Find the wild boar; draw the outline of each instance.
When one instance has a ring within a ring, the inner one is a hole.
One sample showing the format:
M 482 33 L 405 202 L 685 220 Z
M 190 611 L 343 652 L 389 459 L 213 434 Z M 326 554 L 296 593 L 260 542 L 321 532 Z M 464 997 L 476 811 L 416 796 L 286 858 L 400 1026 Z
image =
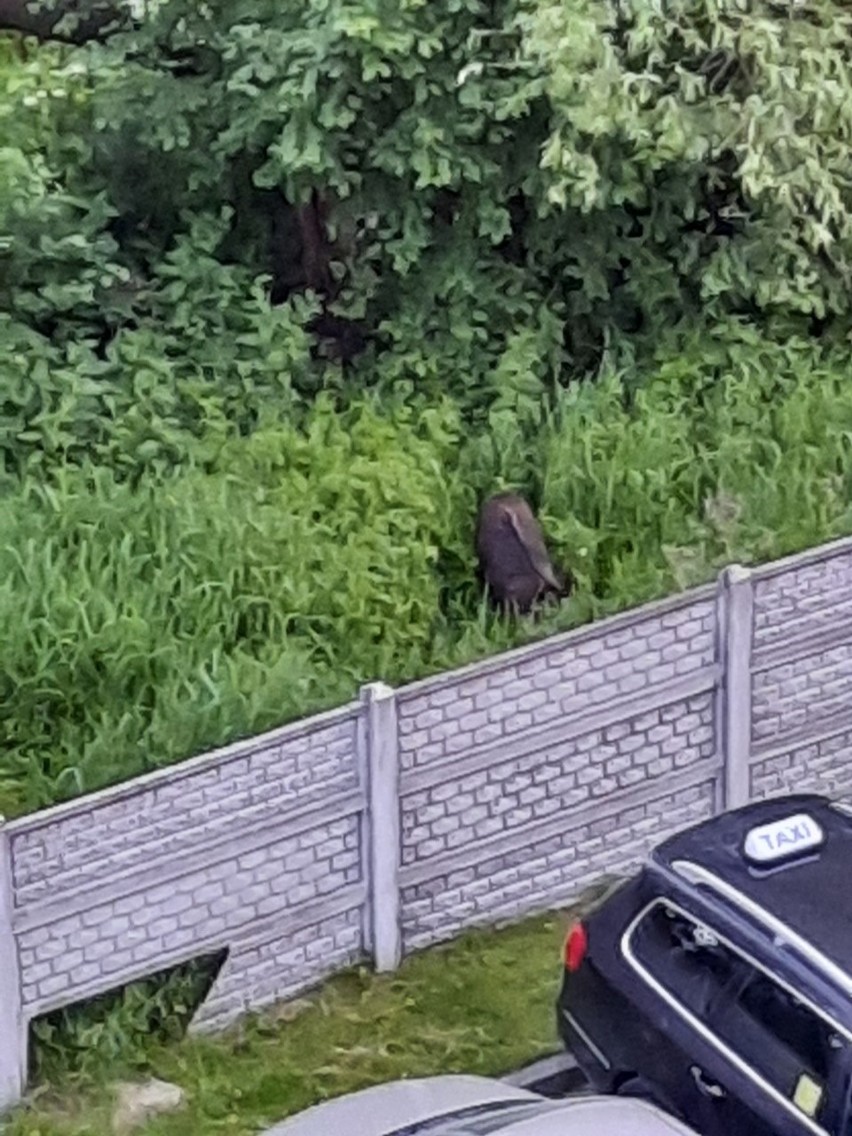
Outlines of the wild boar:
M 501 609 L 527 615 L 537 601 L 551 597 L 561 599 L 571 593 L 571 582 L 553 568 L 538 522 L 526 500 L 514 492 L 503 492 L 488 498 L 481 507 L 476 529 L 476 548 L 481 576 L 493 599 Z

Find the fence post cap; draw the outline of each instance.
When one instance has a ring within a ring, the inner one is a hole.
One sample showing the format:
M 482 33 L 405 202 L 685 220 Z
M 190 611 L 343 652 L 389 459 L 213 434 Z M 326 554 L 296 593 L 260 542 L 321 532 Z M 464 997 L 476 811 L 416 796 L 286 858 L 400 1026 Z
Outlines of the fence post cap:
M 723 577 L 727 585 L 733 585 L 747 582 L 751 579 L 752 573 L 751 569 L 738 563 L 734 563 L 727 566 L 723 572 Z
M 359 695 L 361 700 L 366 703 L 369 703 L 394 697 L 395 693 L 394 689 L 386 683 L 379 681 L 364 684 L 360 689 Z

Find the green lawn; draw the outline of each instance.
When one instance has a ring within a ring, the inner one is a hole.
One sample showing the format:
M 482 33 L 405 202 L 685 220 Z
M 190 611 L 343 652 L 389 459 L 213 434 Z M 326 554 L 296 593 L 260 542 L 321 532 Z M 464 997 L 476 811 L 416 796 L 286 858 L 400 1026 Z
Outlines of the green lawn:
M 244 1136 L 322 1099 L 396 1077 L 463 1071 L 499 1075 L 560 1048 L 555 1028 L 554 1003 L 560 977 L 560 955 L 567 917 L 554 914 L 503 929 L 471 932 L 449 944 L 410 956 L 395 975 L 376 976 L 364 969 L 338 976 L 318 991 L 267 1016 L 255 1018 L 221 1035 L 146 1048 L 144 1066 L 130 1068 L 121 1057 L 105 1062 L 95 1080 L 36 1085 L 31 1108 L 15 1115 L 7 1127 L 8 1136 L 110 1136 L 113 1080 L 146 1073 L 180 1084 L 188 1093 L 188 1105 L 182 1112 L 158 1119 L 143 1129 L 145 1136 Z

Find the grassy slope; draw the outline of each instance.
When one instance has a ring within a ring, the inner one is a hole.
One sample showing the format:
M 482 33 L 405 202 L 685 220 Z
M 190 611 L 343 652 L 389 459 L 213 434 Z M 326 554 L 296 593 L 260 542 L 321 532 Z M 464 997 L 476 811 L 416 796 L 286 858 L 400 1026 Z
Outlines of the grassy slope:
M 414 411 L 361 398 L 343 410 L 318 399 L 302 427 L 278 422 L 223 448 L 216 469 L 189 468 L 165 482 L 117 483 L 109 469 L 67 470 L 48 491 L 35 477 L 0 499 L 0 737 L 0 811 L 10 817 L 110 784 L 351 698 L 360 683 L 378 678 L 396 684 L 493 654 L 500 649 L 712 578 L 723 563 L 763 561 L 852 531 L 852 404 L 848 346 L 831 350 L 801 339 L 775 344 L 748 328 L 725 328 L 693 337 L 635 376 L 641 387 L 626 410 L 622 375 L 613 372 L 560 393 L 545 420 L 521 429 L 520 408 L 471 430 L 451 402 Z M 512 483 L 534 496 L 556 562 L 576 575 L 576 596 L 537 625 L 504 625 L 484 612 L 475 579 L 472 534 L 478 495 Z
M 409 957 L 395 975 L 375 976 L 365 969 L 336 977 L 313 995 L 216 1037 L 186 1039 L 171 1046 L 150 1047 L 144 1057 L 148 1073 L 180 1084 L 188 1093 L 187 1109 L 156 1120 L 144 1129 L 145 1136 L 244 1136 L 323 1099 L 388 1079 L 448 1072 L 473 1072 L 497 1076 L 558 1048 L 553 1007 L 559 980 L 559 954 L 566 923 L 564 915 L 536 918 L 502 930 L 472 932 L 451 943 Z M 144 1074 L 119 1062 L 105 1062 L 98 1077 L 84 1084 L 38 1085 L 32 1108 L 15 1115 L 7 1136 L 109 1136 L 112 1081 Z

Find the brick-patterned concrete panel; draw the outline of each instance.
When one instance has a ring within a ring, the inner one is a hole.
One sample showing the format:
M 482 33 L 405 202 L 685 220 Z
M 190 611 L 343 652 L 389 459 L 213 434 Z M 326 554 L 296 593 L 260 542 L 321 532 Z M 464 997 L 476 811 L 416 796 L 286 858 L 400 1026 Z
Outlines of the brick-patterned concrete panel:
M 400 765 L 403 771 L 559 721 L 585 713 L 683 677 L 696 674 L 713 665 L 715 648 L 715 605 L 712 596 L 705 595 L 612 621 L 594 634 L 585 629 L 521 651 L 511 652 L 498 666 L 492 661 L 431 683 L 423 683 L 399 692 Z
M 714 807 L 715 784 L 712 779 L 684 788 L 675 794 L 667 793 L 664 779 L 659 780 L 659 796 L 633 803 L 622 800 L 616 807 L 603 802 L 595 816 L 578 828 L 566 812 L 564 831 L 537 841 L 533 832 L 528 845 L 505 852 L 485 853 L 480 862 L 402 889 L 403 934 L 406 950 L 417 949 L 453 936 L 463 928 L 547 910 L 569 902 L 592 880 L 608 873 L 618 874 L 632 871 L 653 846 L 677 829 L 710 817 Z
M 158 883 L 154 872 L 139 889 L 111 902 L 96 904 L 17 932 L 24 1005 L 31 1013 L 53 1004 L 77 986 L 93 994 L 97 988 L 109 989 L 135 976 L 197 953 L 237 942 L 260 923 L 341 891 L 361 880 L 360 821 L 356 814 L 276 841 L 234 857 L 228 857 L 174 881 Z
M 354 907 L 324 920 L 290 931 L 281 931 L 264 942 L 232 951 L 207 998 L 192 1022 L 192 1032 L 207 1032 L 223 1027 L 246 1012 L 258 1010 L 301 992 L 337 971 L 353 964 L 362 957 L 363 951 L 360 908 Z
M 151 865 L 152 860 L 174 861 L 192 851 L 232 837 L 236 829 L 249 831 L 283 815 L 357 786 L 356 712 L 336 716 L 314 728 L 299 728 L 254 739 L 228 760 L 204 762 L 196 771 L 168 770 L 169 776 L 155 778 L 150 786 L 129 794 L 125 788 L 86 798 L 57 817 L 31 818 L 10 824 L 16 907 L 54 896 L 61 891 L 105 883 L 112 874 Z
M 852 728 L 833 736 L 755 761 L 750 770 L 752 799 L 760 799 L 786 793 L 809 792 L 823 793 L 848 800 L 852 799 Z
M 632 718 L 517 757 L 491 758 L 489 763 L 458 776 L 448 767 L 446 781 L 407 794 L 403 776 L 401 806 L 402 862 L 404 866 L 443 856 L 499 833 L 509 833 L 538 824 L 594 801 L 604 805 L 612 794 L 704 763 L 717 767 L 713 698 L 710 693 L 671 705 L 658 705 Z
M 794 661 L 756 672 L 753 679 L 752 740 L 755 748 L 777 745 L 777 739 L 790 734 L 798 734 L 819 729 L 820 724 L 833 716 L 847 711 L 852 701 L 852 641 L 799 657 Z
M 793 637 L 832 630 L 845 621 L 852 621 L 852 548 L 843 547 L 820 560 L 809 559 L 801 566 L 794 563 L 785 571 L 780 573 L 770 570 L 770 574 L 761 579 L 759 572 L 755 585 L 754 614 L 755 646 L 759 649 L 789 641 Z

